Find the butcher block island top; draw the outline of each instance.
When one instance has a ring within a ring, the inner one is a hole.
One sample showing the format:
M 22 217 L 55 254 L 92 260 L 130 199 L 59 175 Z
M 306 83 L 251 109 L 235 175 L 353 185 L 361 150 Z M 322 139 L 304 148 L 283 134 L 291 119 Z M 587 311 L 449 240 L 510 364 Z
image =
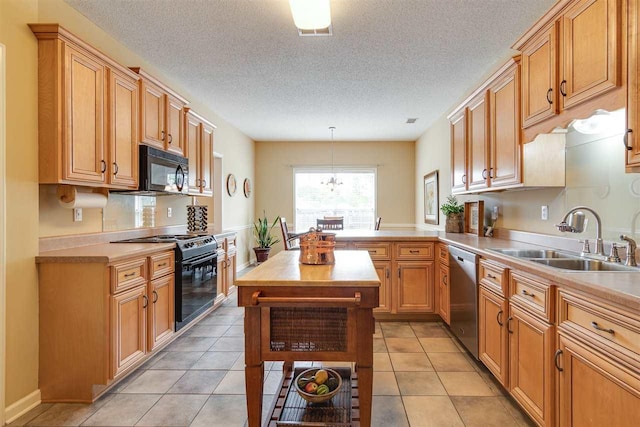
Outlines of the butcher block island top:
M 263 287 L 276 286 L 361 286 L 367 287 L 380 285 L 380 281 L 367 251 L 335 251 L 336 264 L 320 265 L 308 265 L 299 263 L 300 251 L 283 251 L 274 256 L 264 263 L 235 281 L 236 286 L 240 287 L 258 284 Z
M 372 310 L 379 305 L 379 292 L 380 282 L 368 251 L 335 251 L 335 265 L 307 265 L 299 263 L 300 252 L 284 250 L 234 282 L 238 289 L 238 305 L 245 308 L 245 372 L 248 419 L 248 427 L 257 427 L 261 425 L 264 361 L 283 360 L 285 372 L 291 371 L 293 361 L 355 361 L 358 375 L 358 407 L 350 409 L 351 417 L 343 425 L 369 427 L 371 423 L 372 386 L 373 382 L 373 346 L 374 320 Z M 267 425 L 274 425 L 285 420 L 278 418 L 287 405 L 280 397 Z M 315 425 L 328 425 L 324 419 L 314 419 Z

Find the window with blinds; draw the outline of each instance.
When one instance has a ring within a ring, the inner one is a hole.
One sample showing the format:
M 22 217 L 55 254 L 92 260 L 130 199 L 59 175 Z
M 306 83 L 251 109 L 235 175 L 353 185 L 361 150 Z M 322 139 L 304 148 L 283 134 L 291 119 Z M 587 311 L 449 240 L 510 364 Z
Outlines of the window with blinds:
M 313 169 L 294 169 L 294 193 L 295 227 L 297 231 L 306 230 L 316 226 L 316 219 L 326 217 L 344 217 L 344 229 L 373 229 L 376 215 L 376 170 L 371 168 L 362 169 L 350 168 L 334 168 L 333 175 L 330 168 L 317 168 Z M 335 185 L 327 184 L 333 176 L 339 184 Z

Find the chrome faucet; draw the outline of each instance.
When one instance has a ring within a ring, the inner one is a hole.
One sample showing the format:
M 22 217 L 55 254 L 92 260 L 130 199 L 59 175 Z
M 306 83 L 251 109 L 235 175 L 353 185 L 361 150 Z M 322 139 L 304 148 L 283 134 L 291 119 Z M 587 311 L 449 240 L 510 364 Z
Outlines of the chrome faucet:
M 627 242 L 626 259 L 625 265 L 630 266 L 637 266 L 635 257 L 636 243 L 634 239 L 624 235 L 620 235 L 620 239 Z
M 595 253 L 605 259 L 601 226 L 602 228 L 601 219 L 597 213 L 591 208 L 584 206 L 578 206 L 569 210 L 564 216 L 561 222 L 556 225 L 559 231 L 565 232 L 567 231 L 575 233 L 580 233 L 584 231 L 584 214 L 578 211 L 584 210 L 592 213 L 596 220 L 596 232 Z M 584 247 L 581 256 L 584 256 L 590 253 L 588 247 L 588 242 Z M 568 219 L 570 223 L 566 223 Z

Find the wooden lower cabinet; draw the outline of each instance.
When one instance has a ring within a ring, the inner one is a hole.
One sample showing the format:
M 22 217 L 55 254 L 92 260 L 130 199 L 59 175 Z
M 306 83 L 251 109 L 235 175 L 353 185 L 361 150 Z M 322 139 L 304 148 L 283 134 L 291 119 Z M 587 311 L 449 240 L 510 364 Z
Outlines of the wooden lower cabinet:
M 396 292 L 395 299 L 395 312 L 400 313 L 423 313 L 435 311 L 434 298 L 434 283 L 435 263 L 432 261 L 423 261 L 419 262 L 413 261 L 402 261 L 394 263 L 396 274 L 394 287 Z
M 438 269 L 438 277 L 436 285 L 438 304 L 438 313 L 447 324 L 450 324 L 450 286 L 449 288 L 450 275 L 449 266 L 441 263 Z
M 479 329 L 479 358 L 504 387 L 508 388 L 508 369 L 509 359 L 508 336 L 506 324 L 508 309 L 508 301 L 503 297 L 496 294 L 483 286 L 479 286 L 479 305 L 478 309 Z
M 111 297 L 112 337 L 112 362 L 111 377 L 116 378 L 128 368 L 143 358 L 146 354 L 147 318 L 147 309 L 148 301 L 146 284 L 133 289 L 125 291 Z
M 391 312 L 391 262 L 387 261 L 375 261 L 373 264 L 381 283 L 379 291 L 379 306 L 373 310 L 375 312 L 383 312 L 387 313 Z
M 148 350 L 152 351 L 156 348 L 174 333 L 175 317 L 174 290 L 175 280 L 174 273 L 149 282 L 148 295 L 150 299 L 148 302 Z
M 637 426 L 640 421 L 640 375 L 637 370 L 628 369 L 605 355 L 598 353 L 596 349 L 585 342 L 574 339 L 559 333 L 559 354 L 557 359 L 559 388 L 559 425 L 563 427 L 567 426 L 594 427 L 607 426 L 626 427 Z
M 554 422 L 554 374 L 552 369 L 554 345 L 554 326 L 534 316 L 527 311 L 510 303 L 507 325 L 509 334 L 509 389 L 511 394 L 535 422 L 541 426 L 552 426 Z

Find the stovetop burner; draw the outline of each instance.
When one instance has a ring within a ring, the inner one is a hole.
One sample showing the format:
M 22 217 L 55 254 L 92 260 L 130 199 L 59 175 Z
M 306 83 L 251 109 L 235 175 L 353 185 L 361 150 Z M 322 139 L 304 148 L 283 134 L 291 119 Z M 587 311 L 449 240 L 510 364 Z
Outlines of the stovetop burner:
M 215 238 L 210 235 L 186 234 L 180 235 L 162 235 L 143 237 L 123 240 L 112 242 L 115 243 L 152 243 L 175 242 L 182 244 L 184 243 L 187 247 L 194 246 L 187 243 L 190 242 L 199 242 L 208 243 L 215 242 Z

